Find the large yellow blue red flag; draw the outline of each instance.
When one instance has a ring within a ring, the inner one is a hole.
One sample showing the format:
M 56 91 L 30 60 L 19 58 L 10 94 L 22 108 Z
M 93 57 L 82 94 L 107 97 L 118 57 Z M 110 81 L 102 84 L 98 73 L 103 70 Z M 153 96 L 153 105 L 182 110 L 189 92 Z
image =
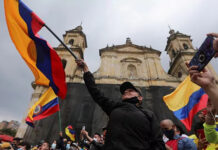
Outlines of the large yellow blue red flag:
M 40 120 L 49 116 L 60 110 L 59 105 L 58 98 L 51 87 L 49 87 L 49 88 L 39 99 L 30 109 L 28 113 L 28 115 L 26 119 L 26 123 L 31 126 L 34 126 L 34 121 L 39 120 Z
M 45 24 L 36 14 L 32 11 L 20 0 L 4 0 L 5 13 L 8 29 L 12 40 L 20 54 L 27 64 L 32 71 L 35 77 L 35 83 L 42 85 L 51 86 L 56 94 L 63 99 L 65 98 L 67 89 L 65 79 L 65 74 L 61 60 L 53 48 L 43 39 L 39 37 L 38 32 Z
M 187 76 L 185 80 L 170 94 L 163 97 L 163 99 L 166 104 L 171 111 L 173 111 L 174 115 L 183 123 L 188 131 L 192 130 L 191 129 L 193 117 L 201 110 L 207 106 L 208 96 L 204 91 L 204 90 L 190 80 L 190 76 Z
M 73 141 L 75 141 L 75 131 L 71 125 L 70 125 L 66 127 L 65 130 L 66 135 Z

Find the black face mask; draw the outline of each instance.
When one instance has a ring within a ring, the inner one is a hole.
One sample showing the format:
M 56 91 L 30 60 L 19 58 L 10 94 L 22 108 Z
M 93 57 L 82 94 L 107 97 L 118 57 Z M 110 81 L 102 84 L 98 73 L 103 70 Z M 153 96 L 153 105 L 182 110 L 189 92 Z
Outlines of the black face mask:
M 140 102 L 139 101 L 137 97 L 131 97 L 133 98 L 124 99 L 123 102 L 127 102 L 132 104 L 136 104 Z
M 165 135 L 169 140 L 173 140 L 174 134 L 174 130 L 173 129 L 169 130 L 165 130 L 167 129 L 163 130 L 163 132 Z

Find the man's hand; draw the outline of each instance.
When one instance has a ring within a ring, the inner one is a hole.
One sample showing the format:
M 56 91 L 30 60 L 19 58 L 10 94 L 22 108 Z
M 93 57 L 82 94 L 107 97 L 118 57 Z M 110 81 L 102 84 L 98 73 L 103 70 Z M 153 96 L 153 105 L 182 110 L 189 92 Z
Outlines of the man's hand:
M 77 64 L 78 67 L 82 69 L 83 69 L 84 72 L 88 72 L 89 70 L 88 66 L 87 65 L 84 61 L 83 59 L 78 59 L 76 60 L 75 60 Z
M 209 33 L 206 35 L 211 36 L 212 36 L 216 38 L 217 39 L 214 39 L 213 43 L 213 47 L 216 52 L 215 57 L 218 57 L 218 38 L 217 40 L 218 36 L 218 33 Z
M 85 130 L 81 130 L 81 134 L 85 136 L 86 137 L 88 137 L 88 132 Z

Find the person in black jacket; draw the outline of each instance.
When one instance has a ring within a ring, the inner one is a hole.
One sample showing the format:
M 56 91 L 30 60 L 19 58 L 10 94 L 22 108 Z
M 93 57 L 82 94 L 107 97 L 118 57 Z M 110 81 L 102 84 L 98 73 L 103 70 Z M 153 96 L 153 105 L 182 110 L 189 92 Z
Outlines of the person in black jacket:
M 117 102 L 113 101 L 103 95 L 97 87 L 93 75 L 89 71 L 88 67 L 83 60 L 75 60 L 78 66 L 83 69 L 84 73 L 84 78 L 85 84 L 89 92 L 94 100 L 103 110 L 109 117 L 105 142 L 103 149 L 108 150 L 160 150 L 165 149 L 165 145 L 162 138 L 162 134 L 159 126 L 159 122 L 157 121 L 155 116 L 152 112 L 148 110 L 144 110 L 141 106 L 142 101 L 143 97 L 141 95 L 140 91 L 133 86 L 130 82 L 124 82 L 120 87 L 120 91 L 122 95 L 122 102 Z

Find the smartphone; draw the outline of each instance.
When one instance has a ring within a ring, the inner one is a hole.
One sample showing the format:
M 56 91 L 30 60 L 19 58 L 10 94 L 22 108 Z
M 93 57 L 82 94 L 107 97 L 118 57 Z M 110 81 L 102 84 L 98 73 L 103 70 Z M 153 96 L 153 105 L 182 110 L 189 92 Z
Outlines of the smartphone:
M 207 36 L 207 37 L 204 42 L 203 42 L 201 46 L 192 59 L 189 64 L 189 66 L 198 66 L 197 70 L 200 71 L 204 70 L 203 69 L 210 61 L 214 56 L 215 54 L 215 50 L 213 48 L 213 42 L 214 38 L 211 36 Z
M 82 130 L 85 130 L 85 126 L 82 126 Z

